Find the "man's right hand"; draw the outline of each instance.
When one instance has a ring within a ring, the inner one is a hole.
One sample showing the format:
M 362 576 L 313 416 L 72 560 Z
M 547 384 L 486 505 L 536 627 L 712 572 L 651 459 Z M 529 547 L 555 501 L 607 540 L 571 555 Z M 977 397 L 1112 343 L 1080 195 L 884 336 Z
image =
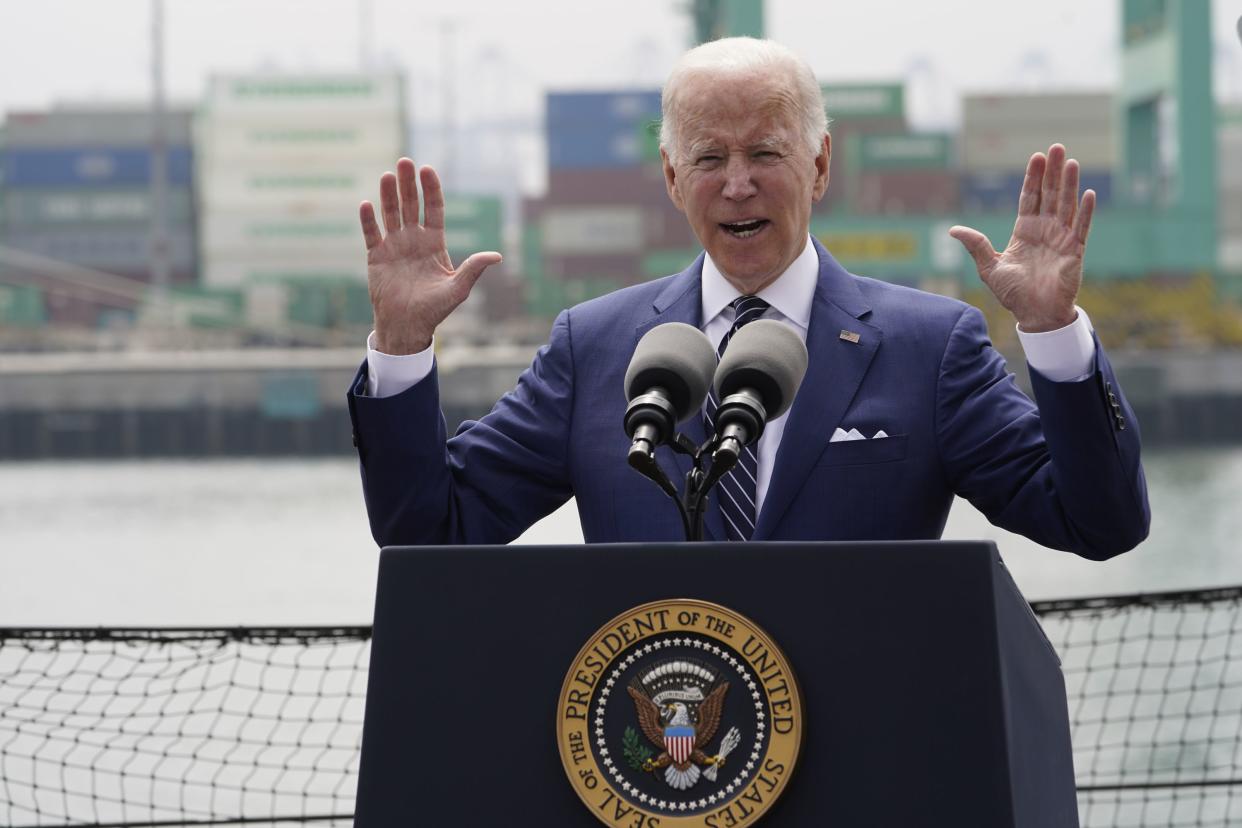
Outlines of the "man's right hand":
M 365 200 L 360 206 L 360 219 L 367 252 L 369 291 L 375 319 L 375 348 L 384 354 L 401 355 L 417 353 L 429 347 L 436 327 L 467 298 L 475 282 L 487 267 L 503 260 L 499 252 L 476 252 L 454 269 L 445 244 L 443 191 L 434 169 L 424 166 L 420 172 L 408 157 L 398 160 L 396 175 L 387 172 L 380 178 L 380 201 L 385 233 L 381 235 L 372 203 Z M 424 200 L 423 223 L 419 224 L 419 199 L 414 179 L 420 174 Z

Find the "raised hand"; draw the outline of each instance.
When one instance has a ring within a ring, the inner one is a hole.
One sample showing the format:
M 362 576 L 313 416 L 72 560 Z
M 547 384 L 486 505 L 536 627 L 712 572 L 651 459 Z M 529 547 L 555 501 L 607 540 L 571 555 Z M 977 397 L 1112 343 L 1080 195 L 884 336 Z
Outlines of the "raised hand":
M 994 250 L 986 236 L 974 229 L 958 225 L 949 229 L 950 235 L 962 243 L 975 261 L 979 275 L 1003 306 L 1015 316 L 1022 330 L 1030 332 L 1050 331 L 1070 324 L 1076 317 L 1075 302 L 1082 279 L 1083 258 L 1096 198 L 1095 191 L 1088 189 L 1078 200 L 1079 166 L 1075 159 L 1066 160 L 1065 147 L 1055 143 L 1046 154 L 1036 153 L 1029 159 L 1019 203 L 1018 215 L 1010 241 L 1002 253 Z
M 429 347 L 436 327 L 467 298 L 475 282 L 487 267 L 503 260 L 499 252 L 476 252 L 454 269 L 445 244 L 443 191 L 434 169 L 424 166 L 420 172 L 409 158 L 399 159 L 396 174 L 386 173 L 380 178 L 380 202 L 385 233 L 381 234 L 372 203 L 365 200 L 360 206 L 360 219 L 367 252 L 369 290 L 375 318 L 375 346 L 380 352 L 397 355 L 415 353 Z M 424 204 L 423 223 L 419 223 L 419 200 L 415 182 L 416 174 L 421 178 Z

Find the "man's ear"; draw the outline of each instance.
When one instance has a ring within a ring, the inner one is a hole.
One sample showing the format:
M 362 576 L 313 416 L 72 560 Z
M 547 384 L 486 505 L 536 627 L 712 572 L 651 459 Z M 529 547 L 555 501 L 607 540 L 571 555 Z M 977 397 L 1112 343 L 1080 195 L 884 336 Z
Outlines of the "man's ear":
M 814 160 L 816 175 L 815 183 L 813 189 L 813 200 L 817 202 L 822 198 L 828 186 L 830 174 L 831 146 L 831 136 L 825 133 L 819 153 Z
M 679 211 L 685 212 L 684 203 L 681 198 L 678 188 L 677 181 L 676 172 L 666 150 L 661 146 L 660 153 L 667 192 L 671 200 Z

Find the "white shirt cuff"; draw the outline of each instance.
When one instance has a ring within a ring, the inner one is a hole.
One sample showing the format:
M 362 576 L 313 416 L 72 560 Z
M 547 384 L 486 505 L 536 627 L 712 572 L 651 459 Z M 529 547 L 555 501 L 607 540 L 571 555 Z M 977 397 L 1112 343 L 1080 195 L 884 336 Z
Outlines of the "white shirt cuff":
M 434 363 L 434 340 L 425 350 L 409 355 L 389 355 L 375 349 L 374 340 L 375 334 L 373 330 L 367 338 L 368 396 L 379 398 L 397 395 L 412 387 L 430 374 Z
M 1089 318 L 1083 309 L 1076 307 L 1077 317 L 1074 322 L 1060 329 L 1046 332 L 1023 332 L 1019 326 L 1017 332 L 1029 366 L 1050 380 L 1056 382 L 1082 381 L 1093 373 L 1095 357 L 1095 344 Z

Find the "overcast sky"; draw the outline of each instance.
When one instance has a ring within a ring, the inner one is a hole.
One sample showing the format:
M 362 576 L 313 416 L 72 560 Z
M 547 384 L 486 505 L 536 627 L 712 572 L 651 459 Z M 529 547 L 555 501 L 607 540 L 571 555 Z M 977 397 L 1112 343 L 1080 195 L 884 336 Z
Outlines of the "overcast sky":
M 403 0 L 372 0 L 369 27 L 356 0 L 166 0 L 167 87 L 174 102 L 195 103 L 209 75 L 260 70 L 313 71 L 357 69 L 366 45 L 373 65 L 401 67 L 408 77 L 411 116 L 419 126 L 440 123 L 448 90 L 454 102 L 453 120 L 463 129 L 487 119 L 538 125 L 545 89 L 656 87 L 690 37 L 686 0 L 628 0 L 609 4 L 590 0 L 462 0 L 441 4 Z M 909 112 L 916 127 L 947 128 L 955 125 L 963 92 L 1006 89 L 1107 89 L 1118 76 L 1119 0 L 938 0 L 924 3 L 911 0 L 768 0 L 767 33 L 805 55 L 824 80 L 906 80 Z M 143 101 L 150 93 L 150 0 L 0 0 L 0 111 L 44 108 L 55 102 Z M 1234 30 L 1242 0 L 1212 0 L 1217 98 L 1242 101 L 1242 50 Z

